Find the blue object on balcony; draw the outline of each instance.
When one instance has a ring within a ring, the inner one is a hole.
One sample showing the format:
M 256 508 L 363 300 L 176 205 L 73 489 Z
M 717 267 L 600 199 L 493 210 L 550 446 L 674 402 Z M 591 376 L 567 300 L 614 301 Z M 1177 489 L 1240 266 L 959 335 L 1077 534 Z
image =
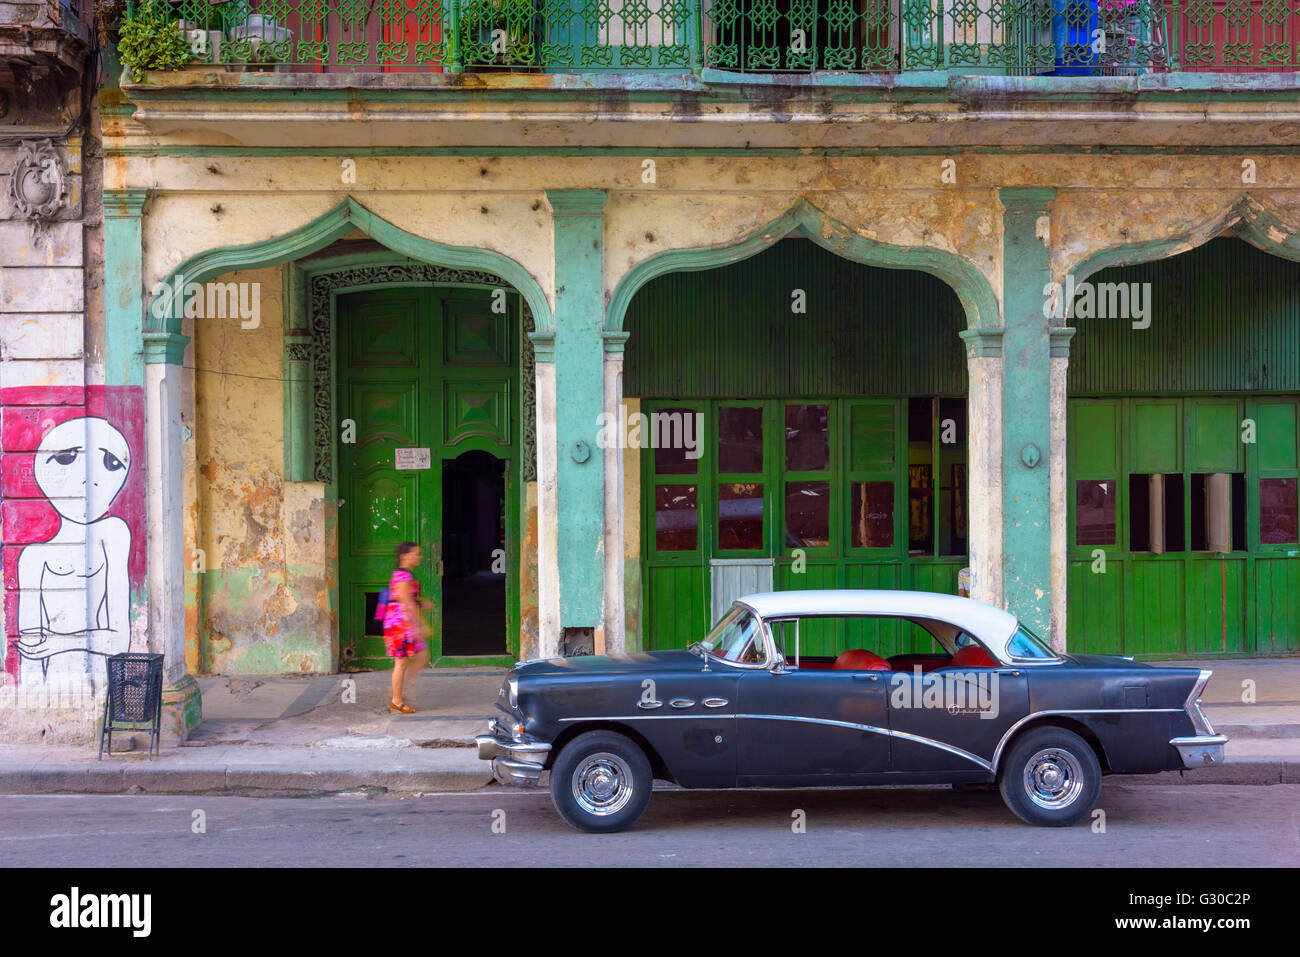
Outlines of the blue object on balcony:
M 1054 76 L 1072 76 L 1095 75 L 1098 71 L 1100 57 L 1092 46 L 1095 34 L 1099 29 L 1098 5 L 1097 0 L 1052 0 L 1053 15 L 1051 33 L 1055 56 L 1055 69 L 1046 74 Z

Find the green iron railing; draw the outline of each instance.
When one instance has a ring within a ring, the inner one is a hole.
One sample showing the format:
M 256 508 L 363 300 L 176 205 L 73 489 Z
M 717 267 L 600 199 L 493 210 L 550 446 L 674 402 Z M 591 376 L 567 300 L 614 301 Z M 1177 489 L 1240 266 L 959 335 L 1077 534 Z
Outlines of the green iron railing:
M 765 73 L 947 71 L 1009 75 L 1128 75 L 1151 72 L 1288 72 L 1300 68 L 1300 0 L 226 0 L 181 0 L 172 4 L 198 59 L 238 69 L 272 69 L 285 72 L 650 71 Z

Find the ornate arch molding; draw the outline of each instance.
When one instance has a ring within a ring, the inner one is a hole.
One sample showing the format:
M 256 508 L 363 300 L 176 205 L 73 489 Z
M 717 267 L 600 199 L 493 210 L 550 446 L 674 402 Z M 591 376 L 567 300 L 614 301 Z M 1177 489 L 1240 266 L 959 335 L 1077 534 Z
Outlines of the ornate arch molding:
M 1077 282 L 1082 282 L 1101 270 L 1112 267 L 1138 264 L 1172 257 L 1198 247 L 1228 230 L 1267 254 L 1294 261 L 1300 261 L 1300 227 L 1289 224 L 1268 210 L 1250 195 L 1244 195 L 1216 217 L 1170 238 L 1130 244 L 1103 249 L 1086 258 L 1067 271 L 1073 273 Z
M 394 252 L 424 262 L 454 269 L 490 272 L 515 288 L 527 303 L 541 331 L 554 331 L 553 315 L 541 286 L 521 264 L 500 253 L 471 247 L 453 246 L 410 234 L 373 213 L 349 196 L 333 209 L 314 220 L 280 236 L 250 244 L 210 249 L 187 259 L 170 272 L 163 282 L 170 288 L 204 282 L 230 271 L 263 268 L 297 260 L 322 249 L 356 228 Z M 144 327 L 146 337 L 181 336 L 182 311 L 173 307 L 155 310 L 151 292 Z
M 287 285 L 299 288 L 285 297 L 293 316 L 285 315 L 285 382 L 305 373 L 309 386 L 295 397 L 291 388 L 286 388 L 286 405 L 310 403 L 310 409 L 285 410 L 285 450 L 304 443 L 307 436 L 291 433 L 310 420 L 310 454 L 303 448 L 291 456 L 300 466 L 289 465 L 290 479 L 331 483 L 335 477 L 334 446 L 337 431 L 334 400 L 335 303 L 338 295 L 369 289 L 403 285 L 451 285 L 493 288 L 502 286 L 501 277 L 489 271 L 455 269 L 407 260 L 377 252 L 295 267 Z M 528 300 L 521 296 L 520 374 L 521 382 L 520 464 L 522 481 L 528 482 L 536 479 L 535 357 L 529 334 L 536 324 Z
M 779 218 L 737 243 L 727 246 L 668 251 L 656 255 L 632 267 L 615 288 L 606 312 L 606 330 L 622 332 L 627 310 L 636 293 L 652 279 L 672 272 L 705 270 L 727 265 L 752 257 L 786 236 L 799 234 L 845 259 L 882 268 L 911 269 L 928 273 L 943 281 L 955 291 L 965 310 L 969 329 L 1001 326 L 1000 310 L 994 293 L 985 276 L 969 261 L 955 254 L 930 247 L 904 247 L 875 241 L 862 236 L 818 209 L 805 199 L 801 199 Z

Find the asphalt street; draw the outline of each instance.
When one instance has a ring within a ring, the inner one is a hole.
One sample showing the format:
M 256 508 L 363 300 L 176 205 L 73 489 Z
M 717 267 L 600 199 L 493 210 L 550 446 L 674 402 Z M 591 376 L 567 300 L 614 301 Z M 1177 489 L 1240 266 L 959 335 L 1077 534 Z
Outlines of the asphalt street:
M 957 793 L 943 787 L 858 790 L 710 792 L 656 791 L 647 812 L 632 830 L 613 836 L 576 832 L 558 818 L 545 791 L 492 788 L 475 792 L 398 797 L 357 795 L 312 798 L 128 795 L 0 796 L 0 866 L 88 867 L 429 866 L 1031 866 L 1136 867 L 1294 866 L 1300 863 L 1300 786 L 1175 786 L 1129 784 L 1104 786 L 1098 808 L 1104 811 L 1105 832 L 1092 822 L 1061 830 L 1030 827 L 1013 818 L 996 792 Z

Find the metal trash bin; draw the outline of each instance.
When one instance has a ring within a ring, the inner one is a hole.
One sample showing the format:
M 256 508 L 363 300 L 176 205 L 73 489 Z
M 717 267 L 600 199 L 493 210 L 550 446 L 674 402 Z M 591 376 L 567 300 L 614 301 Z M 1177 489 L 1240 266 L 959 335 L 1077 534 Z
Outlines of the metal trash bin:
M 153 757 L 155 746 L 160 750 L 160 736 L 164 655 L 160 654 L 123 653 L 107 657 L 108 683 L 98 758 L 102 759 L 106 739 L 111 754 L 112 731 L 143 730 L 139 725 L 149 725 L 150 735 L 149 760 Z

